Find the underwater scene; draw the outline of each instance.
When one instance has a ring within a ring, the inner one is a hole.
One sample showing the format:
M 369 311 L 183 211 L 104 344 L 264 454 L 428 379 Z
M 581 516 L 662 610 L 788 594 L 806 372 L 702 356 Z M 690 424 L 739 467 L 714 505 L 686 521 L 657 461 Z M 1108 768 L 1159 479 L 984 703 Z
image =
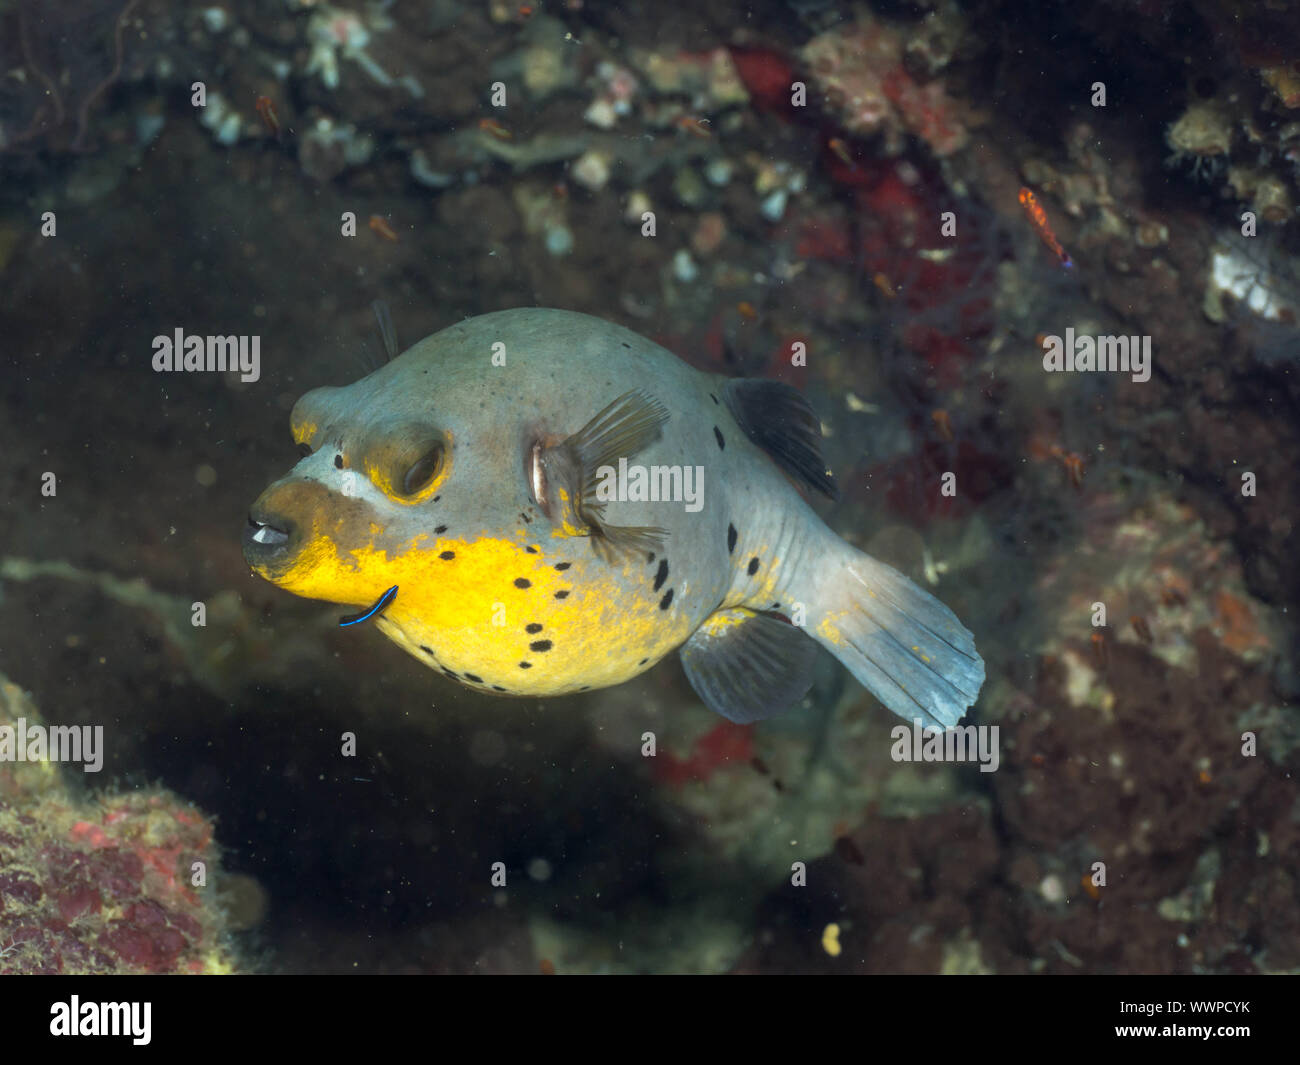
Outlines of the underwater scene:
M 1300 0 L 694 0 L 690 4 L 589 0 L 0 0 L 0 973 L 1019 974 L 1258 974 L 1300 972 L 1300 670 L 1296 665 L 1300 426 Z

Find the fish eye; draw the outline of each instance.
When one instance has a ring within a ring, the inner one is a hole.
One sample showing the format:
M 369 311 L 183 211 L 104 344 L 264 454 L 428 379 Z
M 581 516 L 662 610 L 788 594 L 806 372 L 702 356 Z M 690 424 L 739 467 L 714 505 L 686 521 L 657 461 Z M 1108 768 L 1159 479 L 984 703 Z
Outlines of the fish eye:
M 443 465 L 444 449 L 442 443 L 436 444 L 411 466 L 407 470 L 402 481 L 402 490 L 404 495 L 409 496 L 415 495 L 435 478 Z

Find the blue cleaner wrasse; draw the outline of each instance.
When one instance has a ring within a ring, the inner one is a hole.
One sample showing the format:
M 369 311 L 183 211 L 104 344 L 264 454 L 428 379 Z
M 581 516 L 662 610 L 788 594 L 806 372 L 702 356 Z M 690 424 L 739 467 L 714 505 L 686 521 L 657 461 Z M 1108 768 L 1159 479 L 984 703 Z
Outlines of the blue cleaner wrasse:
M 398 590 L 398 586 L 393 586 L 384 592 L 373 606 L 366 611 L 341 617 L 339 623 L 340 627 L 350 627 L 363 623 L 379 614 L 392 600 Z
M 558 310 L 519 309 L 468 319 L 427 338 L 351 386 L 319 388 L 300 398 L 291 415 L 291 433 L 306 455 L 251 506 L 243 550 L 255 573 L 296 595 L 350 605 L 421 662 L 478 691 L 543 697 L 606 687 L 631 679 L 676 650 L 695 690 L 709 707 L 735 722 L 751 722 L 790 709 L 809 691 L 819 646 L 830 650 L 889 710 L 932 729 L 954 725 L 976 700 L 986 672 L 971 635 L 948 608 L 897 571 L 853 548 L 825 526 L 794 485 L 838 495 L 821 453 L 819 421 L 802 394 L 778 382 L 727 378 L 697 371 L 657 344 L 603 320 Z

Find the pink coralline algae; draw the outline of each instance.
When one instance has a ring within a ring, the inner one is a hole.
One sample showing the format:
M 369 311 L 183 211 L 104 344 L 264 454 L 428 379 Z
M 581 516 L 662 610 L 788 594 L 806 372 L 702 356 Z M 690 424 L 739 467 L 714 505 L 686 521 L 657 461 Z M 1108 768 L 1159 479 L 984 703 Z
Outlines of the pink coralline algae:
M 949 156 L 967 144 L 968 135 L 961 119 L 961 108 L 947 96 L 941 80 L 919 82 L 904 69 L 904 40 L 898 32 L 865 14 L 849 27 L 838 26 L 814 38 L 802 49 L 802 60 L 826 106 L 849 134 L 859 136 L 882 135 L 886 154 L 897 155 L 903 150 L 906 133 L 924 141 L 936 156 Z
M 84 786 L 70 787 L 67 766 L 41 760 L 0 761 L 0 974 L 209 973 L 233 971 L 234 963 L 224 932 L 225 915 L 214 894 L 220 864 L 211 821 L 198 809 L 163 788 L 86 794 Z M 20 718 L 28 729 L 41 726 L 41 714 L 25 692 L 0 674 L 0 727 L 11 728 Z
M 0 974 L 187 973 L 230 972 L 234 965 L 223 931 L 224 917 L 214 895 L 219 868 L 211 821 L 199 810 L 162 788 L 92 795 L 70 788 L 62 765 L 43 761 L 0 762 Z M 0 725 L 9 727 L 21 717 L 29 727 L 41 722 L 38 710 L 21 690 L 0 675 Z
M 47 796 L 31 804 L 15 805 L 0 801 L 0 973 L 213 972 L 229 967 L 220 941 L 220 922 L 208 888 L 196 891 L 188 874 L 196 860 L 216 872 L 210 823 L 197 811 L 163 791 L 107 796 L 76 807 L 63 796 Z

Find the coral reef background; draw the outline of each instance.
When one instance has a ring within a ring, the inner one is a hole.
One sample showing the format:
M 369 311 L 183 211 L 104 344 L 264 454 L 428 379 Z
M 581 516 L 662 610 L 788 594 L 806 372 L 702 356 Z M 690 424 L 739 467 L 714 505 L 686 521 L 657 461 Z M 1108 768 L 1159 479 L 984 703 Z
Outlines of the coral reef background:
M 471 971 L 1274 972 L 1300 969 L 1300 730 L 1295 619 L 1300 333 L 1300 4 L 1198 0 L 1082 4 L 942 0 L 661 5 L 435 0 L 405 2 L 0 0 L 0 672 L 0 718 L 105 726 L 105 770 L 0 764 L 0 971 Z M 537 703 L 484 699 L 420 667 L 374 632 L 338 630 L 336 610 L 287 596 L 249 576 L 238 546 L 248 501 L 294 461 L 287 411 L 306 389 L 356 379 L 382 351 L 368 305 L 387 299 L 404 346 L 466 316 L 518 305 L 560 306 L 620 321 L 704 369 L 786 380 L 817 407 L 844 500 L 818 509 L 839 534 L 933 589 L 974 631 L 990 676 L 971 721 L 1000 728 L 1000 768 L 893 761 L 890 716 L 830 662 L 801 711 L 742 729 L 707 713 L 672 663 L 617 689 Z M 153 373 L 151 338 L 174 331 L 261 336 L 261 378 Z M 1153 376 L 1043 372 L 1044 339 L 1074 332 L 1151 337 Z M 1030 226 L 1017 199 L 1030 186 L 1075 266 L 1066 270 Z M 210 889 L 187 886 L 193 860 L 211 869 Z

